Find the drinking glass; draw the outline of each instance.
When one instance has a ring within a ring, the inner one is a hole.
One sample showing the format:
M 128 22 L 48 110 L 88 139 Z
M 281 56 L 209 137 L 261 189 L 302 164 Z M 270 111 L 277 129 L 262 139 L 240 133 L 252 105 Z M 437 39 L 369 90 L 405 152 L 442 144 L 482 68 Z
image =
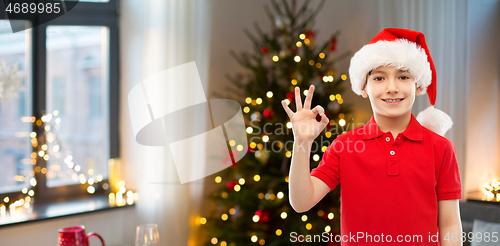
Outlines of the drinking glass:
M 160 246 L 160 241 L 158 229 L 158 225 L 156 224 L 144 224 L 146 225 L 141 225 L 137 227 L 136 232 L 136 241 L 135 246 Z

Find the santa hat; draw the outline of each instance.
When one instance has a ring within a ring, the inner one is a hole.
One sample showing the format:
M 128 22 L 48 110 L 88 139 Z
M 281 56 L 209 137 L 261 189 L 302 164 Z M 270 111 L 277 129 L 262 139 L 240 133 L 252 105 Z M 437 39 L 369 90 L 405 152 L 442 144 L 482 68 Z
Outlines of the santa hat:
M 417 119 L 421 125 L 437 133 L 442 136 L 450 129 L 453 123 L 450 117 L 442 111 L 434 108 L 436 97 L 436 70 L 433 61 L 422 33 L 406 29 L 386 28 L 378 34 L 366 45 L 359 50 L 351 59 L 349 71 L 352 89 L 356 94 L 361 95 L 363 87 L 366 83 L 366 77 L 369 72 L 381 66 L 388 66 L 400 69 L 408 70 L 415 79 L 416 86 L 424 89 L 421 94 L 427 92 L 431 106 L 418 114 Z

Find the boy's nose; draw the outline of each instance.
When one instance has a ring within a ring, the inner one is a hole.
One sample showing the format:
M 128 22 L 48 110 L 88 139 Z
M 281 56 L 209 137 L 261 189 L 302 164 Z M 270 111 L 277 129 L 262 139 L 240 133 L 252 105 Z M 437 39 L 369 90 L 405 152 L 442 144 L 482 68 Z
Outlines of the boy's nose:
M 386 93 L 397 93 L 399 91 L 395 80 L 393 79 L 388 79 L 387 82 L 388 80 L 386 91 Z

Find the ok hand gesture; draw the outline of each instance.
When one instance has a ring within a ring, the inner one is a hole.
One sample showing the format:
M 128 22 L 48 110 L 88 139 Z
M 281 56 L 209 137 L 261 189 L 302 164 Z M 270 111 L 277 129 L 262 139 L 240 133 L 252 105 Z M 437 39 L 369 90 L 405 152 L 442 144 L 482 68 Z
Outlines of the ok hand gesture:
M 311 103 L 315 87 L 311 85 L 307 94 L 304 105 L 302 106 L 301 98 L 300 93 L 300 88 L 298 87 L 295 88 L 295 97 L 296 107 L 297 111 L 294 113 L 288 106 L 284 100 L 282 101 L 282 105 L 285 110 L 291 121 L 295 141 L 302 142 L 312 142 L 319 134 L 325 127 L 329 122 L 329 120 L 324 113 L 324 108 L 318 105 L 311 110 Z M 316 115 L 320 114 L 321 120 L 319 123 L 316 119 Z

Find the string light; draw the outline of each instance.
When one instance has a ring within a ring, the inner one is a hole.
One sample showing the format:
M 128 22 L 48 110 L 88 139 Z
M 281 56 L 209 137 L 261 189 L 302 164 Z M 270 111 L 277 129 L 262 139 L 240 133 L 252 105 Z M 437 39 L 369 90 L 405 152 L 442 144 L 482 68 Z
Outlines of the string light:
M 329 213 L 328 215 L 328 219 L 332 220 L 334 218 L 334 214 L 333 213 Z
M 279 57 L 276 55 L 275 54 L 272 58 L 272 59 L 274 62 L 278 62 L 279 61 Z
M 323 53 L 319 53 L 319 57 L 322 59 L 326 58 L 325 57 L 325 54 Z
M 256 215 L 255 214 L 252 218 L 252 220 L 256 223 L 260 220 L 260 216 Z
M 343 126 L 346 124 L 345 120 L 344 119 L 340 119 L 339 122 L 340 125 Z
M 241 190 L 241 186 L 237 184 L 234 186 L 234 190 L 237 192 L 239 192 Z
M 299 57 L 298 55 L 294 57 L 294 61 L 298 63 L 299 62 L 301 61 L 300 55 Z
M 309 230 L 313 229 L 312 228 L 312 224 L 311 223 L 307 223 L 306 225 L 306 229 Z
M 256 242 L 258 241 L 258 237 L 255 235 L 254 234 L 251 238 L 251 241 L 255 243 Z
M 273 92 L 269 91 L 266 93 L 266 95 L 268 98 L 272 98 L 273 96 Z
M 296 79 L 292 79 L 291 82 L 292 85 L 297 85 L 297 80 Z
M 207 219 L 205 217 L 201 217 L 199 222 L 201 222 L 199 223 L 203 225 L 207 223 Z
M 241 145 L 239 145 L 236 147 L 237 151 L 242 151 L 243 150 L 243 146 Z
M 287 213 L 286 212 L 282 212 L 281 215 L 280 215 L 282 219 L 286 219 L 287 217 Z
M 304 40 L 306 37 L 306 35 L 304 34 L 300 34 L 299 37 L 300 39 Z
M 221 183 L 222 179 L 220 176 L 218 176 L 215 178 L 215 182 L 217 183 Z
M 247 106 L 246 105 L 243 109 L 244 113 L 249 113 L 250 112 L 250 108 Z
M 259 176 L 258 174 L 254 176 L 254 180 L 255 182 L 259 182 L 260 180 L 260 174 Z
M 280 193 L 279 191 L 277 195 L 278 199 L 282 199 L 284 197 L 284 193 L 280 191 Z
M 246 130 L 247 133 L 250 134 L 253 132 L 253 128 L 251 127 L 247 127 Z

